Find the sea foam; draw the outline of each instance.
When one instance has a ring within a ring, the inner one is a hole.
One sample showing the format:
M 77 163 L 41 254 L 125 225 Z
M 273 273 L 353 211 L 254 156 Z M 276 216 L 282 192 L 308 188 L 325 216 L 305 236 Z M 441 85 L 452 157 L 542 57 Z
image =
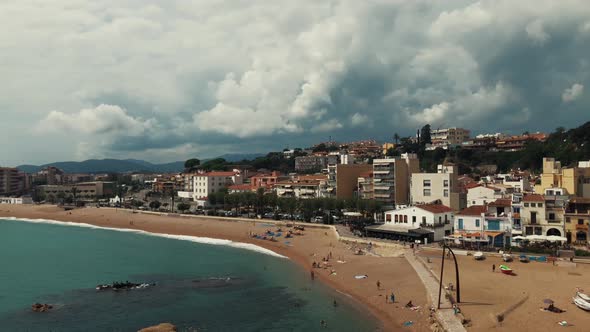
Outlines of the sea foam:
M 32 223 L 55 224 L 53 225 L 82 227 L 86 228 L 107 230 L 133 233 L 150 236 L 160 237 L 204 244 L 226 246 L 252 251 L 280 258 L 288 259 L 288 257 L 279 254 L 271 250 L 252 244 L 232 241 L 225 239 L 217 239 L 213 238 L 184 235 L 178 235 L 162 233 L 154 233 L 141 230 L 124 228 L 105 227 L 79 222 L 69 222 L 46 219 L 34 219 L 10 217 L 1 217 L 0 219 L 22 221 Z

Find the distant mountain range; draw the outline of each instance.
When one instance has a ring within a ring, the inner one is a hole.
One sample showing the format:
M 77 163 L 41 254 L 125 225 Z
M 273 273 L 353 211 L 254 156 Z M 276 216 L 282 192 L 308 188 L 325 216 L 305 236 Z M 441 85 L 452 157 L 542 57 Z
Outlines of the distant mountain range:
M 21 165 L 16 168 L 27 173 L 35 173 L 46 167 L 51 166 L 61 169 L 67 173 L 104 173 L 113 172 L 117 173 L 136 172 L 171 173 L 180 172 L 184 170 L 184 161 L 180 161 L 168 163 L 158 164 L 151 163 L 143 160 L 131 159 L 120 160 L 120 159 L 93 159 L 79 162 L 72 161 L 64 162 L 57 162 L 41 165 Z M 217 157 L 232 162 L 254 159 L 265 154 L 227 154 Z M 207 159 L 201 161 L 203 162 L 207 160 Z

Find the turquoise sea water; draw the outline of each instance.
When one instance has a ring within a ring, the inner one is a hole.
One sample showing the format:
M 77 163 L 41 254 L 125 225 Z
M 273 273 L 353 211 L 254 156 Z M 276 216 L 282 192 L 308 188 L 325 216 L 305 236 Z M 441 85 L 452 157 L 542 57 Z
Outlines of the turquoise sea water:
M 341 296 L 319 283 L 310 281 L 307 272 L 299 268 L 291 261 L 247 250 L 115 231 L 46 224 L 38 224 L 0 219 L 0 331 L 135 331 L 140 328 L 164 322 L 171 322 L 183 331 L 375 331 L 377 326 L 372 318 Z M 155 282 L 156 286 L 148 289 L 119 292 L 98 292 L 93 288 L 98 284 L 127 280 L 137 282 Z M 36 302 L 55 304 L 56 308 L 46 313 L 32 313 L 30 305 Z M 328 328 L 320 328 L 320 320 L 326 320 Z M 339 306 L 332 306 L 335 298 Z

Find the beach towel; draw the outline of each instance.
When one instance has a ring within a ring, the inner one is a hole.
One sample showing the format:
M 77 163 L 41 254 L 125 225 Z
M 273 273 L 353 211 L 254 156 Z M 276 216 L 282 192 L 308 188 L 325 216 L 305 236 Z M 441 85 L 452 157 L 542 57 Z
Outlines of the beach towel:
M 414 322 L 412 321 L 407 321 L 402 324 L 407 327 L 408 327 L 412 325 L 413 325 Z
M 364 279 L 369 277 L 366 275 L 358 275 L 353 278 L 358 279 Z

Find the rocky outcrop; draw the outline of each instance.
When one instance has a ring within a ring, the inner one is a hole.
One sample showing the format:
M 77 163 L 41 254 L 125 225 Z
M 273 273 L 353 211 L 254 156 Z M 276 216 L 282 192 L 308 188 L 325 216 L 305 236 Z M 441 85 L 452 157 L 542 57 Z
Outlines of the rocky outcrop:
M 32 311 L 37 312 L 46 312 L 53 308 L 53 305 L 49 304 L 34 303 L 31 307 Z
M 139 332 L 176 332 L 177 330 L 175 326 L 169 323 L 163 323 L 161 324 L 144 328 L 138 331 Z

